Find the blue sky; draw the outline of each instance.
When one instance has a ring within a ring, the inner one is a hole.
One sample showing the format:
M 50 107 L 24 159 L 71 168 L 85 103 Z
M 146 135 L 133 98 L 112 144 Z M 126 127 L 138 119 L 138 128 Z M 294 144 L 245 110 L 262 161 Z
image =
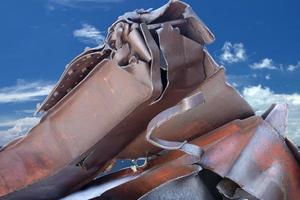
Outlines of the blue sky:
M 28 0 L 24 1 L 10 0 L 1 0 L 0 5 L 0 22 L 1 26 L 0 39 L 0 65 L 1 69 L 0 78 L 0 145 L 9 139 L 27 131 L 29 127 L 38 122 L 39 118 L 32 116 L 36 105 L 42 101 L 58 79 L 67 63 L 87 47 L 94 47 L 103 41 L 107 29 L 114 20 L 125 12 L 140 8 L 157 8 L 168 1 L 124 0 Z M 216 41 L 207 47 L 215 59 L 226 68 L 229 82 L 237 87 L 242 94 L 256 110 L 263 110 L 270 104 L 274 102 L 286 102 L 290 104 L 289 131 L 289 136 L 300 145 L 300 44 L 299 40 L 300 32 L 300 0 L 253 0 L 231 1 L 195 0 L 186 0 L 216 36 Z

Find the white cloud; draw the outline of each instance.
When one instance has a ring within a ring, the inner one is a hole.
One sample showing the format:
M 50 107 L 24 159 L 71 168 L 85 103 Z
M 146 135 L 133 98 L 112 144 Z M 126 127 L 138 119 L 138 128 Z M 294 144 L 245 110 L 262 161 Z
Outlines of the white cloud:
M 91 25 L 87 24 L 83 24 L 81 28 L 73 31 L 75 32 L 73 32 L 74 37 L 78 38 L 85 43 L 89 44 L 98 45 L 99 45 L 104 42 L 105 38 L 97 28 Z
M 270 80 L 271 79 L 271 75 L 269 74 L 268 73 L 265 77 L 266 80 Z
M 250 69 L 251 68 L 255 70 L 267 69 L 272 70 L 279 70 L 283 71 L 285 68 L 288 71 L 292 72 L 299 68 L 300 68 L 300 61 L 293 65 L 293 64 L 288 65 L 280 64 L 279 63 L 275 64 L 273 60 L 269 58 L 265 58 L 260 61 L 261 62 L 256 62 L 250 65 Z
M 32 127 L 38 123 L 40 119 L 37 117 L 27 117 L 23 118 L 14 120 L 10 120 L 0 121 L 0 127 L 1 129 L 6 128 L 6 130 L 0 130 L 0 146 L 2 146 L 6 144 L 14 139 L 19 137 L 27 133 Z
M 266 87 L 265 88 L 260 85 L 256 86 L 245 87 L 242 92 L 242 93 L 245 98 L 254 109 L 259 114 L 263 113 L 266 109 L 274 103 L 288 103 L 289 107 L 288 128 L 288 136 L 293 140 L 299 145 L 300 145 L 300 94 L 298 93 L 291 94 L 277 93 L 273 92 L 273 91 Z
M 224 62 L 230 63 L 234 63 L 241 62 L 246 60 L 246 52 L 242 43 L 237 43 L 231 44 L 233 43 L 226 41 L 228 42 L 225 42 L 222 49 L 222 53 L 220 57 L 221 61 L 221 62 L 226 63 Z
M 49 0 L 49 1 L 58 5 L 60 5 L 68 7 L 75 7 L 79 6 L 83 4 L 91 3 L 96 4 L 112 3 L 116 3 L 124 1 L 125 0 Z
M 268 58 L 265 58 L 263 59 L 259 62 L 256 62 L 249 66 L 251 67 L 251 68 L 255 70 L 258 69 L 267 69 L 274 70 L 278 69 L 277 65 L 276 67 L 272 59 Z
M 34 114 L 36 111 L 36 109 L 22 109 L 24 110 L 19 110 L 15 111 L 15 113 L 20 114 L 21 113 L 30 114 Z
M 13 103 L 20 102 L 31 101 L 35 101 L 40 100 L 41 97 L 49 94 L 53 87 L 53 84 L 52 84 L 45 82 L 40 81 L 36 82 L 29 82 L 21 81 L 21 80 L 14 86 L 0 88 L 0 103 L 10 103 L 15 102 Z
M 292 72 L 297 69 L 300 68 L 300 61 L 298 61 L 296 65 L 289 65 L 287 69 L 288 71 Z

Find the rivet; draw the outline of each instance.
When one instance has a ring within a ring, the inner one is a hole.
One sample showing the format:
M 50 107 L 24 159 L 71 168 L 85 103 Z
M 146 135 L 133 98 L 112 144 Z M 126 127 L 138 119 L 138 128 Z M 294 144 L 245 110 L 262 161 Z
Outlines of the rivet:
M 82 73 L 85 73 L 83 72 L 87 71 L 87 68 L 86 67 L 82 69 Z
M 55 96 L 59 96 L 57 95 L 59 94 L 56 90 L 53 95 Z

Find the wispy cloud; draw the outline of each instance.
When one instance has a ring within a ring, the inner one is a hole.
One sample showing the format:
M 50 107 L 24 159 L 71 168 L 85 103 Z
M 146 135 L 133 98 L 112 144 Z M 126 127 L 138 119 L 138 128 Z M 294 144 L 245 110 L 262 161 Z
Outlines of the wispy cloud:
M 300 145 L 300 95 L 299 93 L 289 94 L 280 93 L 276 93 L 269 88 L 267 87 L 263 87 L 260 85 L 255 86 L 245 87 L 242 92 L 242 93 L 245 98 L 255 110 L 259 114 L 266 110 L 268 107 L 274 103 L 288 103 L 289 107 L 288 128 L 288 136 L 293 140 L 299 145 Z
M 281 70 L 281 71 L 285 70 L 291 72 L 292 72 L 300 68 L 300 61 L 299 61 L 295 64 L 290 64 L 288 65 L 280 63 L 276 63 L 270 58 L 265 58 L 258 62 L 256 62 L 250 65 L 250 69 L 251 68 L 254 70 L 260 70 L 264 69 L 271 70 Z M 266 79 L 268 79 L 267 77 L 266 75 Z
M 24 117 L 26 118 L 22 118 L 13 120 L 8 120 L 0 121 L 0 131 L 0 146 L 2 146 L 15 139 L 27 133 L 32 127 L 38 123 L 40 119 L 37 117 Z
M 51 91 L 54 85 L 50 83 L 41 81 L 33 82 L 18 81 L 18 83 L 17 84 L 13 86 L 0 88 L 0 103 L 14 103 L 32 101 L 37 101 L 41 99 L 41 97 L 48 95 L 50 91 Z
M 266 80 L 271 80 L 271 75 L 269 74 L 268 73 L 265 77 Z
M 279 67 L 275 66 L 275 65 L 272 59 L 269 58 L 265 58 L 263 59 L 259 62 L 256 62 L 250 65 L 251 68 L 255 70 L 265 69 L 274 70 L 279 69 Z
M 114 3 L 117 3 L 125 1 L 126 0 L 48 0 L 49 3 L 47 7 L 50 11 L 56 10 L 57 6 L 68 8 L 96 8 L 94 7 L 100 8 L 98 7 L 107 9 L 108 8 L 107 6 Z
M 295 71 L 296 69 L 300 68 L 300 61 L 298 61 L 297 64 L 293 65 L 288 65 L 288 66 L 287 70 L 291 72 Z
M 244 48 L 244 47 L 243 43 L 237 43 L 231 44 L 233 43 L 226 41 L 228 42 L 225 42 L 222 48 L 222 53 L 220 57 L 221 62 L 226 63 L 236 63 L 240 62 L 245 61 L 247 56 L 246 55 L 246 51 Z
M 74 30 L 73 34 L 74 36 L 75 37 L 79 39 L 83 42 L 88 44 L 99 45 L 104 42 L 105 38 L 102 34 L 96 27 L 89 24 L 83 24 L 81 28 L 80 29 Z
M 243 62 L 247 60 L 247 56 L 245 48 L 243 43 L 234 43 L 227 41 L 226 41 L 223 46 L 222 48 L 222 52 L 220 56 L 220 62 L 224 64 L 227 63 L 231 64 L 234 63 Z M 300 61 L 299 61 L 295 64 L 290 64 L 288 65 L 279 63 L 275 63 L 271 58 L 266 57 L 261 60 L 257 62 L 255 62 L 249 65 L 251 69 L 256 70 L 268 69 L 269 70 L 282 70 L 280 71 L 286 70 L 292 72 L 299 68 L 300 68 Z M 270 76 L 267 75 L 265 78 L 270 81 Z
M 261 75 L 253 74 L 229 74 L 225 77 L 227 77 L 227 81 L 235 87 L 239 88 L 237 89 L 242 89 L 243 87 L 257 83 L 257 78 L 261 78 L 262 77 Z

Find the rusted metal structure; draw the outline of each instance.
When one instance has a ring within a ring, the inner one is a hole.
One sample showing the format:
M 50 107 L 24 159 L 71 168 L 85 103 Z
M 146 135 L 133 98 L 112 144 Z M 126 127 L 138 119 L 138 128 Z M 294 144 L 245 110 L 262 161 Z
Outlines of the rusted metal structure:
M 85 186 L 86 188 L 98 186 L 99 191 L 95 199 L 249 199 L 296 200 L 300 193 L 299 151 L 283 134 L 286 129 L 287 106 L 283 105 L 274 105 L 262 116 L 255 116 L 251 108 L 235 89 L 226 83 L 224 71 L 211 57 L 204 46 L 214 41 L 214 36 L 192 10 L 190 6 L 180 1 L 172 1 L 157 10 L 138 10 L 122 15 L 109 29 L 105 44 L 101 47 L 85 51 L 69 64 L 56 86 L 38 110 L 46 112 L 40 123 L 25 136 L 7 144 L 0 152 L 0 199 L 58 199 Z M 146 158 L 145 165 L 102 175 L 108 172 L 117 160 Z
M 268 114 L 266 120 L 259 116 L 255 116 L 242 120 L 235 120 L 219 128 L 190 142 L 202 149 L 203 153 L 198 156 L 197 155 L 182 153 L 178 151 L 168 153 L 150 161 L 147 167 L 141 169 L 137 172 L 131 172 L 127 169 L 101 178 L 94 182 L 100 185 L 120 178 L 124 178 L 125 174 L 128 179 L 125 183 L 115 185 L 103 191 L 101 195 L 95 199 L 222 199 L 222 197 L 230 199 L 298 199 L 300 183 L 299 174 L 299 165 L 295 156 L 286 144 L 284 139 L 277 129 L 282 122 L 282 118 L 277 118 L 278 121 L 269 122 L 270 117 L 280 115 L 280 106 L 277 106 Z M 188 188 L 189 192 L 180 190 L 181 187 Z

